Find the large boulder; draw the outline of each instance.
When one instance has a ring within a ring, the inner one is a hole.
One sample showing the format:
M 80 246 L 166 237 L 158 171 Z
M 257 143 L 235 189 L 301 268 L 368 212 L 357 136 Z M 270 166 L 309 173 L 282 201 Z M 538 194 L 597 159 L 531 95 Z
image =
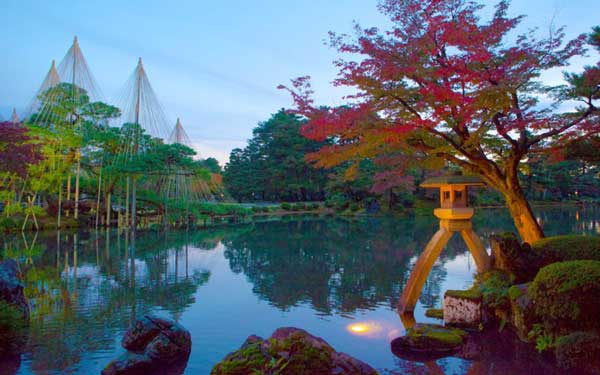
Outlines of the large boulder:
M 391 350 L 398 357 L 409 360 L 425 362 L 452 355 L 458 352 L 464 344 L 467 335 L 466 331 L 456 328 L 448 328 L 440 325 L 430 324 L 417 324 L 407 330 L 405 336 L 398 337 L 391 342 Z
M 327 375 L 331 374 L 342 375 L 374 375 L 378 373 L 367 364 L 344 353 L 337 352 L 323 339 L 312 335 L 304 330 L 292 327 L 278 328 L 267 340 L 254 335 L 248 337 L 241 347 L 236 351 L 229 354 L 211 370 L 211 375 L 243 375 L 257 373 L 269 373 L 284 375 Z
M 30 311 L 28 302 L 24 294 L 24 287 L 19 278 L 18 265 L 16 261 L 11 259 L 0 262 L 0 302 L 3 302 L 10 306 L 12 306 L 18 310 L 21 314 L 23 319 L 27 321 L 29 318 Z
M 191 336 L 189 332 L 176 322 L 155 316 L 147 315 L 135 322 L 125 334 L 122 340 L 122 346 L 129 351 L 108 364 L 102 371 L 102 375 L 125 375 L 144 374 L 151 370 L 155 373 L 182 374 L 185 369 L 191 349 Z

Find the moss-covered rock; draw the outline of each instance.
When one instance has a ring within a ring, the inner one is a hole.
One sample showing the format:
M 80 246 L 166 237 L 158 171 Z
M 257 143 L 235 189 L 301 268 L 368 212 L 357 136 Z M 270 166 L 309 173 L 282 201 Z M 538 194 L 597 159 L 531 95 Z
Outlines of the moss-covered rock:
M 212 369 L 211 374 L 216 375 L 276 374 L 284 375 L 303 374 L 317 374 L 326 375 L 330 374 L 351 375 L 376 375 L 376 371 L 366 364 L 343 353 L 336 352 L 327 342 L 320 338 L 314 336 L 303 330 L 291 327 L 284 327 L 277 330 L 266 340 L 254 335 L 249 337 L 244 343 L 240 349 L 228 355 Z
M 438 309 L 430 308 L 432 309 L 427 309 L 425 312 L 425 316 L 432 318 L 439 319 L 443 319 L 443 309 Z
M 560 236 L 547 237 L 537 241 L 532 245 L 532 249 L 539 258 L 538 262 L 541 267 L 552 263 L 573 260 L 600 260 L 600 237 L 594 236 L 570 235 L 564 235 Z
M 568 370 L 573 371 L 573 373 L 580 373 L 584 372 L 597 374 L 600 373 L 600 335 L 589 332 L 573 332 L 571 334 L 559 337 L 556 341 L 554 352 L 556 357 L 557 365 L 562 368 Z
M 490 236 L 491 251 L 494 268 L 502 271 L 512 276 L 516 282 L 524 282 L 532 280 L 535 276 L 540 267 L 538 264 L 538 254 L 532 250 L 528 243 L 521 244 L 515 234 L 510 232 L 507 232 L 502 234 Z
M 541 269 L 532 283 L 528 291 L 533 303 L 536 320 L 542 324 L 545 333 L 556 337 L 576 331 L 593 331 L 600 332 L 600 272 L 600 261 L 587 260 L 553 263 Z
M 520 284 L 511 286 L 508 291 L 511 309 L 510 310 L 510 324 L 521 341 L 530 341 L 530 333 L 535 323 L 535 316 L 533 306 L 528 291 L 530 284 Z
M 391 348 L 393 353 L 398 357 L 410 360 L 426 361 L 448 356 L 457 352 L 463 344 L 467 335 L 466 331 L 456 328 L 447 328 L 441 325 L 429 324 L 417 324 L 407 330 L 405 336 L 398 337 L 391 342 Z
M 446 296 L 464 299 L 470 300 L 477 301 L 481 300 L 482 296 L 480 289 L 475 286 L 467 290 L 447 290 L 445 293 Z
M 191 334 L 177 322 L 155 316 L 147 315 L 135 322 L 125 334 L 122 341 L 122 346 L 128 351 L 108 364 L 102 371 L 102 375 L 119 375 L 142 374 L 154 372 L 159 373 L 182 374 L 186 367 L 191 348 Z
M 482 321 L 482 295 L 478 286 L 474 285 L 470 290 L 449 290 L 444 294 L 443 305 L 443 316 L 445 325 L 473 328 L 478 327 Z

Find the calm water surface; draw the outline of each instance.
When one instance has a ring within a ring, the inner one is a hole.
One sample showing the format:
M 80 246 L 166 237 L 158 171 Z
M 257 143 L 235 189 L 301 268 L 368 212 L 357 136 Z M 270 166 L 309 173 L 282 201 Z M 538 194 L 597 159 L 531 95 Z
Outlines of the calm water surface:
M 150 312 L 176 319 L 191 331 L 193 347 L 185 374 L 208 374 L 211 368 L 229 352 L 238 348 L 249 334 L 268 336 L 279 326 L 296 326 L 322 337 L 337 349 L 362 359 L 386 374 L 530 374 L 545 370 L 541 359 L 524 359 L 505 351 L 485 353 L 479 362 L 447 358 L 424 364 L 399 359 L 390 352 L 389 341 L 405 332 L 395 308 L 412 265 L 437 227 L 435 218 L 363 219 L 352 220 L 305 217 L 273 222 L 261 222 L 193 232 L 138 233 L 135 240 L 124 233 L 103 230 L 96 232 L 27 234 L 3 238 L 2 256 L 17 259 L 26 280 L 26 292 L 32 304 L 32 319 L 27 343 L 20 357 L 0 361 L 0 374 L 98 374 L 108 361 L 122 353 L 120 339 L 130 323 L 138 317 Z M 418 322 L 436 322 L 423 316 L 425 308 L 440 307 L 444 290 L 470 287 L 475 267 L 460 238 L 454 237 L 436 264 L 425 286 L 415 313 Z M 600 234 L 600 210 L 564 207 L 535 209 L 547 234 L 577 233 Z M 474 219 L 477 232 L 484 238 L 494 233 L 512 230 L 512 224 L 505 210 L 478 210 Z M 365 323 L 370 329 L 359 334 L 350 331 L 349 324 Z

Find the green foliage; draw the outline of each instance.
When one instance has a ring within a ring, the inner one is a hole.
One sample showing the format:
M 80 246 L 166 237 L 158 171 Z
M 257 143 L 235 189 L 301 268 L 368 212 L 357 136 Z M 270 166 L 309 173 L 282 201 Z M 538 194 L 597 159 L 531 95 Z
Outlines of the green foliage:
M 600 295 L 600 261 L 580 260 L 555 263 L 542 268 L 534 279 L 528 292 L 534 306 L 537 319 L 543 326 L 544 333 L 555 337 L 576 330 L 594 330 L 600 333 L 600 305 L 595 297 Z
M 484 306 L 494 309 L 506 309 L 510 306 L 509 295 L 509 289 L 515 280 L 503 272 L 497 270 L 493 270 L 485 273 L 480 276 L 480 282 L 479 286 L 483 300 Z
M 298 203 L 294 205 L 293 210 L 296 211 L 302 211 L 306 209 L 306 204 L 302 203 Z
M 292 209 L 292 207 L 290 203 L 286 202 L 285 202 L 280 205 L 281 209 L 288 211 Z
M 0 231 L 4 231 L 6 232 L 15 230 L 19 228 L 18 224 L 17 224 L 13 218 L 7 217 L 0 217 Z

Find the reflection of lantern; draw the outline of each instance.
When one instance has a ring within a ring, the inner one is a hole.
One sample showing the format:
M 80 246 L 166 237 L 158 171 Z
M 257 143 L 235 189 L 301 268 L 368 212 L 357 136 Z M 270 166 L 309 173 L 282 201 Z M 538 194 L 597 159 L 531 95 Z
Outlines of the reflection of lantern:
M 469 187 L 485 186 L 479 178 L 472 176 L 449 176 L 428 179 L 421 184 L 422 188 L 440 188 L 440 208 L 434 209 L 434 215 L 440 219 L 440 229 L 436 232 L 415 264 L 398 305 L 398 310 L 401 314 L 413 311 L 422 289 L 434 263 L 449 240 L 455 232 L 460 232 L 473 257 L 479 272 L 487 270 L 490 266 L 490 259 L 479 238 L 472 228 L 471 218 L 474 214 L 474 209 L 468 206 L 468 191 Z

